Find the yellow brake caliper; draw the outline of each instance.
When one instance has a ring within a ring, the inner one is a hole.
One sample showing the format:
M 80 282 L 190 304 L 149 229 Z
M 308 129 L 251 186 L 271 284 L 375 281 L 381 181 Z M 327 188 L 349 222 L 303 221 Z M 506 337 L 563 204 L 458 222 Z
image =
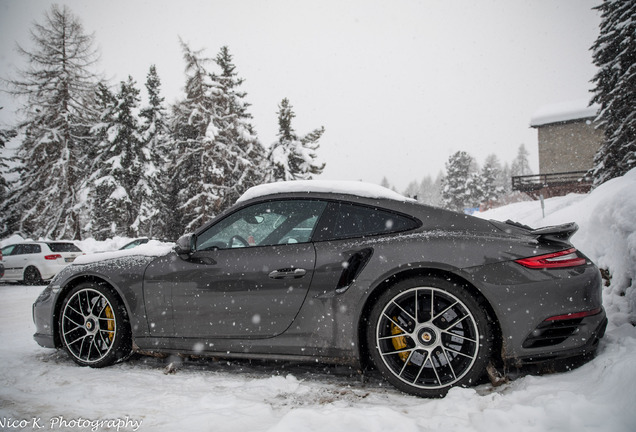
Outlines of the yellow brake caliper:
M 111 342 L 112 342 L 114 335 L 115 325 L 114 320 L 114 316 L 111 307 L 107 305 L 104 311 L 107 318 L 108 318 L 108 322 L 107 326 L 108 330 L 108 337 Z
M 403 335 L 399 337 L 392 338 L 392 344 L 396 350 L 401 350 L 407 347 L 406 339 Z M 397 335 L 403 332 L 398 326 L 391 322 L 390 325 L 392 335 Z M 406 362 L 410 353 L 406 352 L 407 351 L 398 353 L 398 355 L 402 361 Z M 393 320 L 397 321 L 397 317 L 394 317 Z

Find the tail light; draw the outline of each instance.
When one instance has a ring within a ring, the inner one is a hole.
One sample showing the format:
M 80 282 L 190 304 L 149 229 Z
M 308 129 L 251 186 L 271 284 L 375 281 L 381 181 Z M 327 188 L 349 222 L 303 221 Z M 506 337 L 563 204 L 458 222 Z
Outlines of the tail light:
M 44 256 L 44 259 L 47 260 L 54 260 L 62 258 L 62 255 L 58 254 L 54 254 L 52 255 L 48 255 Z
M 575 248 L 571 248 L 563 251 L 515 260 L 519 264 L 532 269 L 563 268 L 578 266 L 586 264 L 586 259 L 579 256 Z
M 579 319 L 599 314 L 603 310 L 600 307 L 595 309 L 587 311 L 577 312 L 560 315 L 551 317 L 546 319 L 545 322 L 552 321 L 560 321 L 574 319 Z

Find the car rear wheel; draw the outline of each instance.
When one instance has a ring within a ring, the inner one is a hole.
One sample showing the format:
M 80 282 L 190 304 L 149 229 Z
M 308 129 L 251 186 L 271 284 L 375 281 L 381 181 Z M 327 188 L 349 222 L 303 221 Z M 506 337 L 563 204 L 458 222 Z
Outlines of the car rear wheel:
M 64 299 L 60 310 L 59 331 L 62 344 L 75 362 L 82 366 L 101 367 L 107 366 L 124 359 L 131 353 L 131 335 L 128 317 L 125 308 L 111 289 L 106 284 L 97 284 L 88 282 L 79 285 L 71 290 Z
M 33 266 L 28 266 L 24 271 L 23 280 L 26 285 L 40 285 L 43 283 L 40 272 L 37 268 Z
M 391 384 L 407 393 L 425 397 L 443 397 L 451 387 L 474 385 L 484 374 L 492 353 L 492 330 L 486 313 L 479 303 L 463 286 L 438 277 L 424 277 L 401 281 L 393 286 L 380 297 L 372 309 L 367 330 L 367 340 L 374 364 Z

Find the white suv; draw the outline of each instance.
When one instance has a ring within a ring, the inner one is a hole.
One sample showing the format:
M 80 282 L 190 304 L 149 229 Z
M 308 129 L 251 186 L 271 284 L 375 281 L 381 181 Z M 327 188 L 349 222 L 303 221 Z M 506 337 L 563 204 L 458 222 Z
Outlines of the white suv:
M 84 254 L 76 245 L 70 242 L 60 242 L 48 241 L 46 242 L 25 242 L 7 246 L 2 249 L 1 254 L 4 267 L 4 276 L 0 277 L 1 282 L 23 282 L 30 285 L 40 284 L 45 280 L 50 280 L 62 269 L 74 261 L 76 257 Z

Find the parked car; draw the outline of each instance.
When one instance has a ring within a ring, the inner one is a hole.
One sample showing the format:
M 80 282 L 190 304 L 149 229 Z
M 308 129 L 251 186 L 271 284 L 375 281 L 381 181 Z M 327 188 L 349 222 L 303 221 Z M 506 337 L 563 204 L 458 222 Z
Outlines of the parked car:
M 125 250 L 134 248 L 143 244 L 147 244 L 148 242 L 152 240 L 157 240 L 155 241 L 166 243 L 170 242 L 169 240 L 151 239 L 147 237 L 141 237 L 133 240 L 118 249 L 121 250 Z
M 70 242 L 49 241 L 45 242 L 26 242 L 14 244 L 2 248 L 2 260 L 4 267 L 4 274 L 0 280 L 6 282 L 23 282 L 30 285 L 42 284 L 44 281 L 52 279 L 58 272 L 74 261 L 76 257 L 84 253 L 76 245 Z
M 376 367 L 390 383 L 404 392 L 427 397 L 441 397 L 453 386 L 472 386 L 491 368 L 594 354 L 607 322 L 601 299 L 601 279 L 597 267 L 567 240 L 577 229 L 576 223 L 536 230 L 513 223 L 500 223 L 419 204 L 385 189 L 329 183 L 295 182 L 251 188 L 237 204 L 192 234 L 180 238 L 172 251 L 154 256 L 139 254 L 69 266 L 51 282 L 34 304 L 35 340 L 44 347 L 64 348 L 78 365 L 100 367 L 124 360 L 135 347 L 144 352 L 164 352 L 229 357 L 346 363 L 362 367 Z

